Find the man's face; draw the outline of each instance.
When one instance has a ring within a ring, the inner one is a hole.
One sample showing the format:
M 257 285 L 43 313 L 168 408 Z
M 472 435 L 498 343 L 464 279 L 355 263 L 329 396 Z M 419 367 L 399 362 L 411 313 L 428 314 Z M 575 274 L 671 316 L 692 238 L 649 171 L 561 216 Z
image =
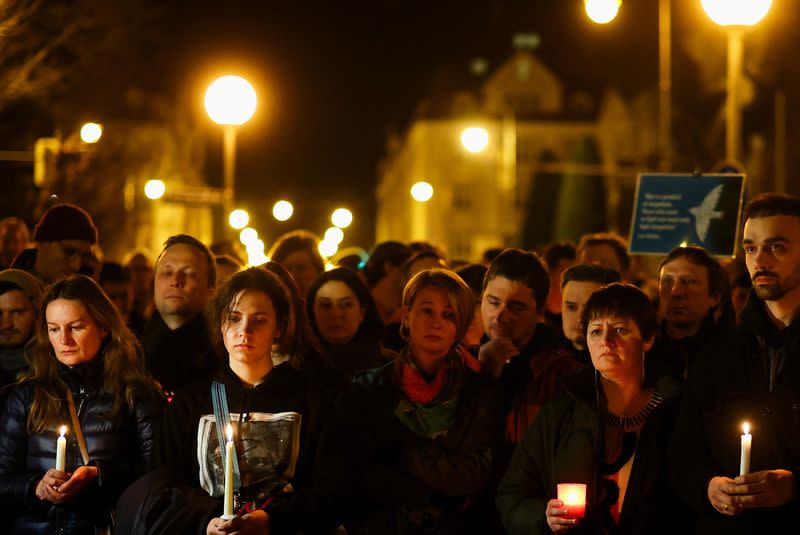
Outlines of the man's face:
M 718 303 L 720 297 L 710 295 L 709 272 L 707 267 L 693 263 L 686 257 L 679 257 L 664 265 L 660 271 L 659 282 L 659 297 L 660 315 L 667 323 L 668 330 L 674 325 L 693 334 L 698 332 L 703 321 Z
M 162 317 L 169 316 L 188 319 L 201 312 L 210 298 L 213 289 L 208 287 L 208 267 L 207 260 L 204 254 L 196 248 L 186 244 L 178 243 L 165 250 L 156 264 L 156 269 L 154 289 L 154 297 L 155 305 Z
M 590 281 L 569 281 L 562 290 L 562 326 L 564 335 L 573 345 L 577 349 L 586 349 L 586 341 L 585 332 L 582 326 L 581 317 L 586 304 L 592 293 L 601 287 L 601 284 Z
M 481 307 L 483 320 L 487 335 L 492 339 L 500 337 L 509 339 L 516 347 L 520 348 L 526 344 L 532 336 L 539 320 L 539 313 L 533 290 L 521 282 L 513 281 L 501 276 L 497 276 L 488 282 L 483 294 Z
M 581 252 L 579 259 L 579 263 L 584 264 L 592 264 L 617 271 L 618 273 L 623 274 L 623 267 L 620 259 L 616 251 L 611 245 L 605 244 L 598 244 L 585 247 Z
M 22 229 L 11 225 L 5 225 L 0 228 L 0 263 L 6 265 L 10 265 L 19 253 L 25 248 L 26 243 L 24 233 Z
M 281 264 L 289 271 L 300 289 L 302 296 L 306 296 L 309 288 L 318 275 L 320 274 L 315 267 L 310 254 L 304 250 L 298 250 L 287 255 L 285 259 Z
M 786 215 L 749 218 L 745 223 L 743 235 L 743 246 L 746 264 L 756 292 L 761 299 L 769 301 L 781 299 L 791 292 L 800 292 L 800 218 Z
M 20 290 L 14 289 L 0 295 L 0 348 L 11 348 L 23 346 L 32 337 L 36 319 L 36 312 L 26 295 Z
M 94 246 L 90 242 L 81 240 L 64 240 L 39 243 L 36 264 L 36 269 L 51 283 L 56 282 L 74 274 L 80 273 L 93 276 L 99 263 L 94 251 Z

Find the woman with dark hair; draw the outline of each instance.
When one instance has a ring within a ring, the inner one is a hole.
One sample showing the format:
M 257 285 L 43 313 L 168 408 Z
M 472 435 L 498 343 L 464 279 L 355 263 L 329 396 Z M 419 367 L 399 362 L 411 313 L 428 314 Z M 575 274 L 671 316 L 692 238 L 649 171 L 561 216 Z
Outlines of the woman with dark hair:
M 686 526 L 683 508 L 669 491 L 666 468 L 667 446 L 677 412 L 678 385 L 671 377 L 662 377 L 654 386 L 645 382 L 644 356 L 652 345 L 657 326 L 655 311 L 647 296 L 632 284 L 612 283 L 594 292 L 588 300 L 582 317 L 593 368 L 587 367 L 562 380 L 564 392 L 562 396 L 545 405 L 517 448 L 498 491 L 497 504 L 506 529 L 511 535 L 546 533 L 682 533 Z M 558 483 L 578 483 L 587 485 L 585 518 L 577 519 L 568 515 L 565 503 L 557 499 Z
M 44 298 L 38 320 L 37 333 L 28 350 L 30 367 L 11 394 L 0 421 L 0 499 L 18 513 L 14 532 L 25 533 L 99 533 L 110 528 L 109 511 L 122 491 L 142 473 L 151 456 L 151 446 L 162 409 L 153 382 L 145 376 L 140 347 L 115 307 L 95 282 L 83 275 L 75 275 L 52 285 Z M 66 437 L 62 467 L 56 466 L 59 430 Z
M 339 452 L 342 457 L 325 462 L 326 487 L 342 500 L 337 507 L 347 515 L 346 527 L 350 533 L 468 533 L 473 526 L 467 519 L 473 512 L 474 498 L 484 490 L 492 475 L 492 460 L 502 433 L 502 409 L 491 380 L 468 367 L 456 349 L 472 319 L 474 308 L 472 292 L 456 274 L 442 269 L 429 269 L 414 276 L 404 290 L 401 332 L 408 344 L 392 362 L 357 377 L 350 390 L 344 394 L 336 422 L 329 431 L 330 443 L 324 454 Z
M 349 380 L 359 372 L 382 365 L 392 354 L 382 351 L 381 343 L 384 326 L 369 290 L 356 273 L 346 268 L 336 268 L 319 275 L 309 289 L 306 305 L 310 325 L 321 344 L 324 358 L 330 360 L 335 368 Z
M 289 291 L 278 277 L 262 268 L 251 268 L 236 273 L 226 280 L 208 306 L 208 322 L 214 348 L 222 360 L 220 370 L 212 380 L 202 380 L 177 393 L 167 412 L 156 456 L 158 465 L 169 474 L 171 483 L 184 486 L 187 506 L 183 507 L 184 524 L 171 526 L 174 532 L 219 534 L 232 532 L 251 533 L 293 533 L 306 530 L 314 531 L 321 519 L 312 503 L 310 470 L 325 405 L 304 374 L 285 363 L 273 365 L 272 354 L 274 344 L 283 352 L 291 350 L 295 335 L 294 311 Z M 231 439 L 235 446 L 239 505 L 234 507 L 235 519 L 222 519 L 222 502 L 219 498 L 224 488 L 224 462 L 220 446 Z M 226 438 L 221 431 L 229 426 L 232 435 Z

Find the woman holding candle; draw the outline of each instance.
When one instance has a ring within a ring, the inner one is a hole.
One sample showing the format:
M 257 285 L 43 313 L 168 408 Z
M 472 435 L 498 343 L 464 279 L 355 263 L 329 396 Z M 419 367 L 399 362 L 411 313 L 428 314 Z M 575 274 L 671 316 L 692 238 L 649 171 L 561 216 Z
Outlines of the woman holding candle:
M 339 453 L 342 457 L 326 459 L 325 466 L 326 487 L 341 500 L 339 509 L 348 515 L 346 526 L 349 533 L 472 533 L 477 531 L 475 497 L 485 489 L 493 474 L 492 459 L 502 435 L 502 408 L 490 379 L 474 371 L 456 349 L 473 319 L 474 299 L 471 291 L 455 273 L 441 269 L 429 269 L 419 273 L 410 280 L 403 293 L 401 333 L 407 344 L 394 361 L 359 376 L 343 398 L 337 417 L 328 434 L 330 440 L 323 454 Z
M 311 467 L 326 403 L 308 376 L 285 362 L 275 365 L 272 359 L 273 345 L 278 351 L 287 352 L 294 341 L 294 317 L 289 291 L 278 277 L 262 268 L 251 268 L 237 273 L 226 280 L 208 307 L 209 329 L 214 347 L 221 358 L 220 369 L 212 380 L 201 380 L 178 392 L 167 411 L 156 455 L 161 474 L 166 474 L 168 487 L 178 489 L 180 512 L 175 515 L 156 510 L 160 503 L 147 501 L 159 492 L 152 485 L 160 484 L 156 477 L 140 483 L 139 497 L 126 498 L 126 502 L 141 503 L 148 513 L 137 512 L 124 522 L 147 522 L 164 513 L 158 523 L 173 522 L 171 531 L 178 533 L 277 533 L 312 532 L 325 522 L 312 495 Z M 223 385 L 232 432 L 220 449 L 211 385 Z M 223 518 L 226 492 L 224 482 L 229 476 L 228 462 L 239 466 L 240 503 L 233 508 L 234 519 Z M 221 455 L 221 450 L 235 452 L 236 458 Z M 149 532 L 149 525 L 140 532 Z
M 666 482 L 666 450 L 677 407 L 678 387 L 670 377 L 661 379 L 653 386 L 644 380 L 644 357 L 652 344 L 657 325 L 655 311 L 646 295 L 633 285 L 615 283 L 599 289 L 589 298 L 582 317 L 593 368 L 587 368 L 563 379 L 564 394 L 544 407 L 516 450 L 499 489 L 497 503 L 505 526 L 511 535 L 571 531 L 578 533 L 654 533 L 679 532 L 684 513 L 669 492 Z M 564 483 L 585 484 L 585 497 L 566 487 Z
M 153 383 L 144 375 L 139 345 L 112 303 L 91 278 L 76 274 L 49 287 L 42 305 L 35 339 L 29 350 L 31 367 L 11 394 L 0 421 L 0 498 L 18 511 L 14 532 L 27 533 L 92 533 L 109 527 L 108 513 L 123 489 L 142 473 L 145 465 L 150 459 L 152 439 L 162 410 Z M 79 430 L 84 439 L 89 462 L 85 463 L 78 438 Z M 70 394 L 81 429 L 76 428 L 71 416 Z M 60 462 L 64 463 L 64 469 L 53 468 Z

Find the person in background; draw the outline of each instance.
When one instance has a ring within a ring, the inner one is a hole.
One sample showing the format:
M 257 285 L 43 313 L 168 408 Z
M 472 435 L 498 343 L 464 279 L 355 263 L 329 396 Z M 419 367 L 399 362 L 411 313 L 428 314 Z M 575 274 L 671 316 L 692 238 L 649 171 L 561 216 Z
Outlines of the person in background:
M 475 312 L 472 320 L 464 338 L 463 343 L 468 349 L 473 350 L 476 354 L 480 345 L 485 332 L 481 310 L 481 296 L 484 278 L 487 271 L 487 267 L 481 264 L 469 264 L 455 270 L 457 273 L 472 291 L 475 298 Z
M 657 385 L 647 384 L 644 374 L 645 354 L 653 344 L 657 324 L 656 313 L 646 295 L 633 285 L 613 283 L 593 292 L 583 312 L 583 322 L 592 365 L 563 380 L 564 394 L 545 405 L 517 448 L 499 488 L 497 502 L 504 525 L 510 535 L 530 535 L 554 533 L 681 533 L 686 526 L 686 511 L 668 489 L 667 456 L 670 435 L 677 413 L 680 387 L 674 379 L 665 376 Z M 556 491 L 558 483 L 582 483 L 586 485 L 585 518 L 578 520 L 566 517 L 565 503 L 558 499 Z
M 23 270 L 7 269 L 0 272 L 0 389 L 0 409 L 4 404 L 7 394 L 5 387 L 16 382 L 19 373 L 29 368 L 26 356 L 26 344 L 34 337 L 36 320 L 41 303 L 44 289 L 39 280 Z
M 591 360 L 586 344 L 585 330 L 582 323 L 582 315 L 590 296 L 601 287 L 614 282 L 620 282 L 620 276 L 617 272 L 597 265 L 579 264 L 569 268 L 565 271 L 561 280 L 562 310 L 562 331 L 566 342 L 566 346 L 573 354 L 576 360 L 585 364 L 590 364 Z
M 544 259 L 550 275 L 550 288 L 545 306 L 544 322 L 552 328 L 558 331 L 562 329 L 562 309 L 561 282 L 564 271 L 576 263 L 577 254 L 575 244 L 569 241 L 554 243 L 547 247 L 544 254 Z
M 100 272 L 98 283 L 109 298 L 119 311 L 123 319 L 128 326 L 138 338 L 143 334 L 145 319 L 134 315 L 132 310 L 133 294 L 133 288 L 131 280 L 130 272 L 123 267 L 120 263 L 114 262 L 103 262 Z
M 336 268 L 322 274 L 312 283 L 306 301 L 307 318 L 315 334 L 321 343 L 324 356 L 332 362 L 337 371 L 341 373 L 348 383 L 360 372 L 380 366 L 394 356 L 384 351 L 381 344 L 384 328 L 369 290 L 356 273 L 346 268 Z
M 604 268 L 611 269 L 619 273 L 623 280 L 628 280 L 629 274 L 630 259 L 627 250 L 627 243 L 625 239 L 614 233 L 593 233 L 582 236 L 577 247 L 577 262 L 583 264 L 597 264 Z
M 154 272 L 155 260 L 151 253 L 140 249 L 136 249 L 127 253 L 122 262 L 123 266 L 127 269 L 130 274 L 133 291 L 133 301 L 131 305 L 131 309 L 132 313 L 141 318 L 146 322 L 152 315 L 155 308 L 154 301 Z
M 292 275 L 300 289 L 301 295 L 305 298 L 311 284 L 318 275 L 325 271 L 325 263 L 318 250 L 319 238 L 311 232 L 304 230 L 297 230 L 282 235 L 274 244 L 267 255 L 271 260 L 284 266 Z
M 26 223 L 17 217 L 6 217 L 0 221 L 0 270 L 6 269 L 11 267 L 15 259 L 26 247 L 30 239 L 30 234 Z
M 237 272 L 242 269 L 243 265 L 233 256 L 226 254 L 221 255 L 215 254 L 214 258 L 217 269 L 217 284 L 219 285 L 223 284 L 225 280 Z
M 152 381 L 145 376 L 137 340 L 125 325 L 118 311 L 94 281 L 84 275 L 74 275 L 49 286 L 38 315 L 36 336 L 29 349 L 30 367 L 10 395 L 0 420 L 0 500 L 18 513 L 13 533 L 93 533 L 110 527 L 110 514 L 117 498 L 127 486 L 142 474 L 151 457 L 151 449 L 161 416 L 162 407 Z M 53 468 L 60 426 L 67 426 L 64 470 Z M 70 415 L 72 410 L 76 411 L 88 458 L 84 459 L 77 438 L 77 430 Z
M 383 344 L 389 350 L 398 351 L 405 345 L 399 334 L 401 307 L 403 289 L 406 282 L 403 268 L 404 264 L 412 254 L 411 249 L 405 244 L 394 241 L 386 241 L 376 245 L 371 252 L 363 271 L 368 286 L 376 304 L 378 312 L 385 326 L 385 336 Z
M 203 312 L 216 287 L 216 266 L 211 253 L 204 244 L 192 236 L 181 234 L 168 238 L 156 263 L 154 290 L 154 298 L 156 310 L 146 324 L 143 337 L 146 367 L 168 395 L 197 378 L 211 373 L 215 364 L 210 345 L 208 332 Z
M 448 268 L 447 260 L 434 248 L 423 248 L 413 253 L 403 264 L 403 271 L 406 281 L 410 280 L 417 273 L 425 269 L 436 268 Z
M 752 282 L 745 263 L 742 258 L 736 257 L 724 266 L 727 273 L 730 287 L 730 296 L 731 304 L 737 323 L 742 310 L 752 287 Z

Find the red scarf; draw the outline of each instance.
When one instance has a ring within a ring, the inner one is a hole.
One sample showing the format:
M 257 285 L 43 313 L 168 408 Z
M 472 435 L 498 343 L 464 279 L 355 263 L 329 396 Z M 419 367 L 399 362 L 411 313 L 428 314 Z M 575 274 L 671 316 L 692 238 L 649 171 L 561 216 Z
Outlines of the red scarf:
M 400 375 L 401 387 L 408 399 L 416 403 L 425 404 L 429 403 L 435 399 L 439 394 L 444 386 L 448 368 L 447 363 L 443 364 L 432 381 L 428 382 L 422 374 L 416 367 L 401 356 L 401 370 Z

